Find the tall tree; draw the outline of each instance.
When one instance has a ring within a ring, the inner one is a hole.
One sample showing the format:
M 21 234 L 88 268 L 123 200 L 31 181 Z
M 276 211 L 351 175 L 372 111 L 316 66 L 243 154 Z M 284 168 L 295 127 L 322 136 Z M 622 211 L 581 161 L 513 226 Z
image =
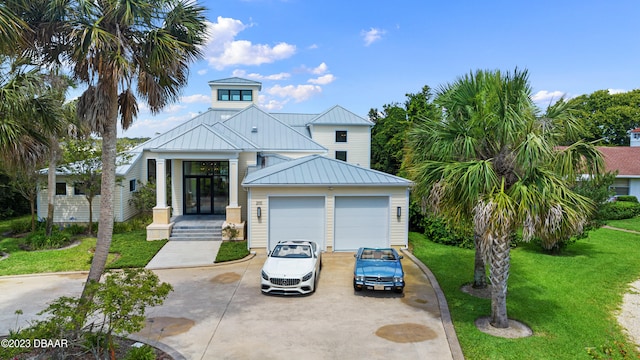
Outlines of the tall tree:
M 561 239 L 581 231 L 587 214 L 593 210 L 592 204 L 588 199 L 573 192 L 569 187 L 579 173 L 599 173 L 603 161 L 593 145 L 578 141 L 565 148 L 556 147 L 560 139 L 568 139 L 580 132 L 579 125 L 567 113 L 568 108 L 562 104 L 549 108 L 544 116 L 540 117 L 532 101 L 527 71 L 517 71 L 506 73 L 495 71 L 477 71 L 439 88 L 435 102 L 442 108 L 442 118 L 426 119 L 411 131 L 410 141 L 413 151 L 410 172 L 417 185 L 417 192 L 427 197 L 434 208 L 451 220 L 473 217 L 482 252 L 489 260 L 490 268 L 492 304 L 491 325 L 498 328 L 509 327 L 506 304 L 507 286 L 510 264 L 510 239 L 513 232 L 522 226 L 524 239 L 528 240 L 535 236 L 540 238 L 545 246 L 552 247 Z
M 88 232 L 91 236 L 93 229 L 93 201 L 96 196 L 100 195 L 102 166 L 101 159 L 101 150 L 92 139 L 83 140 L 81 139 L 76 140 L 70 139 L 65 143 L 63 155 L 64 164 L 59 167 L 67 174 L 68 179 L 74 184 L 74 189 L 77 189 L 78 195 L 83 194 L 88 203 L 89 213 L 89 223 Z
M 372 129 L 371 167 L 377 170 L 396 175 L 400 173 L 404 155 L 404 150 L 408 131 L 414 122 L 418 122 L 421 118 L 437 116 L 437 108 L 432 102 L 432 93 L 430 87 L 425 85 L 419 93 L 407 93 L 404 104 L 384 104 L 382 111 L 373 108 L 369 112 L 369 119 L 375 124 Z
M 584 138 L 589 141 L 598 141 L 604 145 L 629 146 L 629 136 L 628 131 L 640 127 L 640 88 L 632 91 L 621 93 L 612 93 L 607 90 L 600 90 L 589 94 L 578 96 L 567 101 L 573 109 L 574 115 L 583 125 L 585 129 Z
M 123 128 L 127 130 L 138 113 L 138 96 L 147 103 L 152 113 L 157 113 L 168 104 L 178 99 L 180 90 L 188 81 L 188 64 L 200 56 L 199 45 L 204 44 L 206 32 L 204 8 L 189 0 L 89 0 L 53 1 L 35 0 L 41 11 L 28 11 L 28 22 L 34 29 L 35 36 L 31 40 L 35 50 L 41 50 L 43 61 L 62 61 L 71 65 L 73 76 L 88 87 L 78 100 L 77 111 L 80 118 L 87 122 L 102 139 L 102 177 L 98 239 L 88 278 L 87 284 L 99 281 L 105 267 L 113 230 L 113 205 L 116 180 L 116 143 L 118 117 Z M 91 288 L 88 284 L 83 291 L 83 300 L 92 299 Z

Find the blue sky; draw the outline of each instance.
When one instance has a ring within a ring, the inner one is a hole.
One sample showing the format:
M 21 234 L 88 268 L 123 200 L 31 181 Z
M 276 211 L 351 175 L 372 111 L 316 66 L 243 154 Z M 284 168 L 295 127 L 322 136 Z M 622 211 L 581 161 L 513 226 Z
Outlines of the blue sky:
M 640 2 L 636 0 L 604 1 L 585 0 L 581 1 L 429 1 L 241 0 L 199 0 L 206 7 L 211 38 L 203 50 L 204 59 L 192 64 L 189 83 L 180 102 L 167 107 L 160 115 L 152 116 L 142 104 L 138 118 L 130 129 L 119 135 L 129 137 L 153 136 L 155 132 L 163 132 L 207 110 L 212 102 L 208 81 L 236 76 L 263 82 L 259 105 L 267 111 L 319 113 L 335 105 L 340 105 L 366 118 L 369 109 L 405 100 L 405 93 L 418 93 L 425 84 L 434 89 L 476 69 L 528 69 L 535 99 L 540 105 L 563 96 L 572 97 L 603 89 L 618 92 L 640 88 Z

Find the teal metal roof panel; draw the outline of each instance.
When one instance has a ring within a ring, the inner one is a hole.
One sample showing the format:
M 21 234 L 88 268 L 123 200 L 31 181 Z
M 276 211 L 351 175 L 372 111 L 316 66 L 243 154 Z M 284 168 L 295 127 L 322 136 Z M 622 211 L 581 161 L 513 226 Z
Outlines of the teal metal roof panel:
M 276 118 L 260 109 L 254 105 L 251 105 L 222 123 L 255 145 L 258 149 L 263 150 L 302 151 L 326 151 L 326 148 L 317 143 Z
M 241 184 L 246 187 L 263 186 L 411 186 L 412 182 L 406 179 L 381 172 L 318 155 L 313 155 L 277 164 L 248 174 Z
M 208 83 L 210 86 L 213 85 L 249 85 L 258 86 L 259 90 L 261 90 L 262 83 L 255 81 L 238 77 L 231 77 L 229 78 L 221 79 L 209 81 Z
M 355 125 L 372 126 L 375 124 L 368 120 L 349 111 L 338 105 L 337 105 L 312 119 L 308 124 L 317 125 Z
M 155 151 L 161 150 L 166 151 L 200 151 L 204 150 L 211 151 L 223 151 L 227 150 L 235 151 L 240 150 L 240 148 L 227 139 L 218 134 L 210 127 L 201 123 L 200 125 L 154 148 Z

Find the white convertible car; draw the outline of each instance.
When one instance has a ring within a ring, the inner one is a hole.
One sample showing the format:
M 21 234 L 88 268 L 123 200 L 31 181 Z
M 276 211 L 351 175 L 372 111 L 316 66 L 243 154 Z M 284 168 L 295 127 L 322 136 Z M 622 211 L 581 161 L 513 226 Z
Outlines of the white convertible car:
M 262 270 L 261 289 L 263 293 L 281 294 L 285 295 L 298 294 L 306 294 L 314 292 L 316 288 L 317 277 L 321 268 L 321 252 L 316 243 L 312 241 L 300 240 L 289 240 L 285 241 L 280 241 L 269 254 Z

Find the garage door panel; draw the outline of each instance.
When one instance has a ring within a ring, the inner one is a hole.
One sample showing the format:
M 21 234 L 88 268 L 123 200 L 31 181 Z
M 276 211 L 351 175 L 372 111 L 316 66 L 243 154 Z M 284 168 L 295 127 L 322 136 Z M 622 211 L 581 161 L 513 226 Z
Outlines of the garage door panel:
M 325 236 L 325 198 L 321 196 L 295 196 L 291 197 L 269 197 L 269 249 L 273 248 L 277 242 L 282 240 L 305 239 L 316 241 L 321 249 L 325 248 L 324 242 Z
M 338 251 L 352 251 L 364 246 L 373 247 L 389 247 L 389 197 L 384 196 L 360 197 L 341 196 L 335 198 L 335 238 L 334 249 Z

